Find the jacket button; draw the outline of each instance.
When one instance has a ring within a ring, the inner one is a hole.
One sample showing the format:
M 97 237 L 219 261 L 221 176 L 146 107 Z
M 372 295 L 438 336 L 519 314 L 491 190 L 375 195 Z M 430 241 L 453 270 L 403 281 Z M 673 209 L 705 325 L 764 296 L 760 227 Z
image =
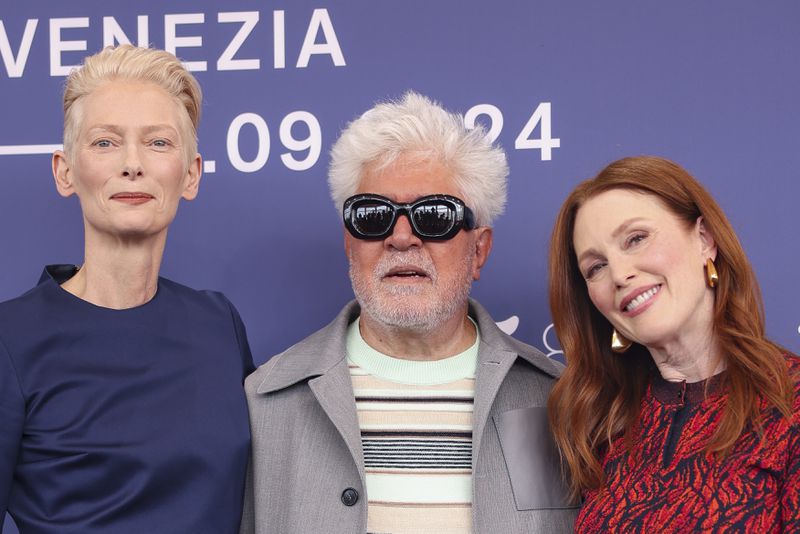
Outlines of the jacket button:
M 341 500 L 345 506 L 352 506 L 356 504 L 359 498 L 359 494 L 355 489 L 351 488 L 347 488 L 342 492 L 341 496 Z

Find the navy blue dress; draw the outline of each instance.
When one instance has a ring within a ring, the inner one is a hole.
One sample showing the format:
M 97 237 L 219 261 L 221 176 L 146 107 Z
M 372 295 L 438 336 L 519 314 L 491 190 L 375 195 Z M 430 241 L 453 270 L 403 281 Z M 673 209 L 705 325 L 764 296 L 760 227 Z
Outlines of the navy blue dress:
M 74 266 L 49 266 L 36 287 L 20 297 L 0 304 L 0 522 L 6 508 L 23 534 L 79 533 L 84 534 L 237 533 L 240 520 L 244 481 L 249 452 L 249 426 L 242 381 L 254 368 L 242 321 L 231 303 L 221 293 L 193 290 L 160 277 L 155 298 L 141 306 L 121 311 L 100 307 L 81 300 L 58 286 L 77 272 Z

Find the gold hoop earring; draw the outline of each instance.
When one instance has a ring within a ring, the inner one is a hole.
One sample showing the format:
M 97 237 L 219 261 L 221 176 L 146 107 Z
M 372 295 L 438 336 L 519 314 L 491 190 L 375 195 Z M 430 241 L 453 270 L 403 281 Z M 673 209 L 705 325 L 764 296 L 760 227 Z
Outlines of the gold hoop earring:
M 711 288 L 715 288 L 719 281 L 719 277 L 714 263 L 712 259 L 708 257 L 706 264 L 706 277 L 707 285 Z
M 613 352 L 618 353 L 623 353 L 627 351 L 631 346 L 632 342 L 617 332 L 615 328 L 612 329 L 611 342 L 611 348 Z

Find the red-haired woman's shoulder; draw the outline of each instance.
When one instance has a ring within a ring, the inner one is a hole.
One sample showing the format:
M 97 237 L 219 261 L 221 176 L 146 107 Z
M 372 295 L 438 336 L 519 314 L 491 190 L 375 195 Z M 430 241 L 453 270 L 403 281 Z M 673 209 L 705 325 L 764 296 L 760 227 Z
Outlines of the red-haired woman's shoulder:
M 788 352 L 784 354 L 787 361 L 790 379 L 793 383 L 795 395 L 793 403 L 793 411 L 796 415 L 796 419 L 800 420 L 800 356 Z
M 784 358 L 786 359 L 789 370 L 790 377 L 791 377 L 793 382 L 797 383 L 800 378 L 800 356 L 789 352 L 784 353 Z

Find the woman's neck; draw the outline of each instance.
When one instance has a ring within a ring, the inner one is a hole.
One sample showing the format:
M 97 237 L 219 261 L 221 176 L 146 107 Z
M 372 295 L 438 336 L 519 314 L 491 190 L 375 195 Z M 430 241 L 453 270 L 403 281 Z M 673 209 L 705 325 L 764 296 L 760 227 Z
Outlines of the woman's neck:
M 690 383 L 705 380 L 724 370 L 726 365 L 724 359 L 720 356 L 718 345 L 713 335 L 709 335 L 703 339 L 688 343 L 687 340 L 677 341 L 658 347 L 647 347 L 662 377 L 669 381 L 685 381 Z
M 114 309 L 123 309 L 137 307 L 151 300 L 157 291 L 158 278 L 166 237 L 165 235 L 143 240 L 95 237 L 86 239 L 84 262 L 76 274 L 64 283 L 61 287 L 81 299 L 99 306 Z

